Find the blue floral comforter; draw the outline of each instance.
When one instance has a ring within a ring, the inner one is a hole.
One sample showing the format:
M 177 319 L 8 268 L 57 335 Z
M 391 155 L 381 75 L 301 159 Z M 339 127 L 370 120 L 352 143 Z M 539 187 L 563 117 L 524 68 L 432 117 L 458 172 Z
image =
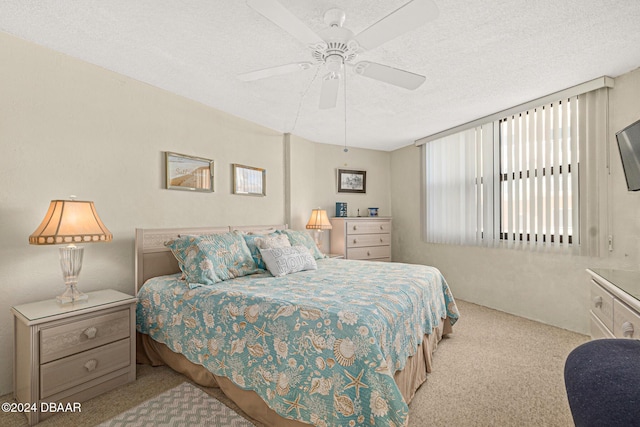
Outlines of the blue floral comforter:
M 268 273 L 255 274 L 191 289 L 175 275 L 151 279 L 140 289 L 137 313 L 137 331 L 148 335 L 217 375 L 228 377 L 241 388 L 254 390 L 273 409 L 282 416 L 319 426 L 352 426 L 356 425 L 397 426 L 407 425 L 409 409 L 394 381 L 393 372 L 403 369 L 406 359 L 415 353 L 418 344 L 446 317 L 454 324 L 459 315 L 454 299 L 444 278 L 436 268 L 421 265 L 328 259 L 320 259 L 317 269 L 275 278 Z

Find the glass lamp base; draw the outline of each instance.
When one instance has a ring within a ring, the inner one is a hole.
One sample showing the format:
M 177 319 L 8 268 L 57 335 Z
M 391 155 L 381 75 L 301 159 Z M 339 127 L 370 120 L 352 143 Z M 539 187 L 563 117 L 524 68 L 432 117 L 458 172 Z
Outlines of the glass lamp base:
M 66 289 L 64 293 L 56 298 L 57 302 L 60 304 L 71 304 L 88 300 L 88 296 L 77 289 L 77 279 L 82 267 L 83 247 L 78 247 L 74 245 L 69 245 L 64 247 L 59 248 L 60 263 L 65 281 Z
M 66 290 L 63 294 L 56 297 L 56 301 L 60 304 L 71 304 L 79 302 L 83 302 L 88 300 L 88 296 L 77 289 L 76 285 L 69 285 Z
M 314 241 L 320 252 L 324 254 L 323 247 L 323 241 L 322 234 L 323 230 L 321 229 L 318 229 L 314 230 Z

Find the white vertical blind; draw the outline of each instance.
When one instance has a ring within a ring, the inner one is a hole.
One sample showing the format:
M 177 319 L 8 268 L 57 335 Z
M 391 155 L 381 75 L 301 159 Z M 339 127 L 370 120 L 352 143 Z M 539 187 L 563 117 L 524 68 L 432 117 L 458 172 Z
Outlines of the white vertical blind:
M 580 219 L 580 253 L 584 255 L 597 256 L 606 250 L 605 232 L 607 225 L 607 211 L 608 207 L 606 200 L 608 164 L 606 151 L 608 130 L 608 88 L 601 88 L 579 96 L 578 116 L 579 142 L 579 163 Z
M 486 245 L 499 243 L 506 246 L 542 250 L 553 248 L 597 256 L 604 246 L 599 230 L 606 226 L 605 192 L 606 156 L 608 89 L 604 87 L 581 95 L 573 95 L 470 129 L 423 143 L 425 188 L 425 241 L 434 243 Z
M 526 242 L 559 245 L 569 245 L 573 240 L 573 231 L 579 217 L 572 213 L 577 212 L 579 200 L 577 190 L 577 174 L 570 171 L 577 169 L 577 162 L 573 165 L 571 159 L 577 159 L 577 153 L 571 153 L 571 141 L 578 141 L 578 126 L 571 127 L 571 108 L 578 103 L 578 98 L 574 97 L 535 108 L 503 119 L 500 125 L 502 130 L 500 143 L 505 154 L 501 159 L 503 184 L 502 189 L 503 206 L 501 214 L 509 220 L 503 221 L 502 238 L 513 244 L 521 244 Z
M 494 162 L 496 158 L 494 150 L 493 125 L 487 125 L 468 130 L 423 145 L 425 160 L 425 184 L 428 189 L 425 199 L 426 217 L 425 240 L 432 243 L 467 244 L 481 244 L 494 241 Z

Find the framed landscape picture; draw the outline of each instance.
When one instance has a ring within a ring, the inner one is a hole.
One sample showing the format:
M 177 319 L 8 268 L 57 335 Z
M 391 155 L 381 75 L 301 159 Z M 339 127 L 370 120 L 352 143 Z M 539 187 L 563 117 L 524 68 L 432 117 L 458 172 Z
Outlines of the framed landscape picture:
M 233 164 L 233 194 L 260 196 L 266 196 L 266 170 L 261 168 L 254 167 L 237 164 Z
M 165 152 L 166 184 L 166 189 L 206 192 L 214 192 L 213 177 L 214 171 L 214 162 L 208 159 L 180 154 L 171 152 Z
M 338 193 L 366 193 L 366 171 L 339 169 L 337 171 L 337 175 Z

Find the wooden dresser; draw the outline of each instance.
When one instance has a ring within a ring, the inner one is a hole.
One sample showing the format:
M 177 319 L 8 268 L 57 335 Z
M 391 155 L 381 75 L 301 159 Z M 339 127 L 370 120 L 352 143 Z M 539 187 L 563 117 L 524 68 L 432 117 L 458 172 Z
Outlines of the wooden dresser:
M 330 242 L 331 248 L 331 253 L 336 254 L 343 255 L 345 259 L 385 261 L 391 261 L 391 241 L 392 221 L 391 217 L 335 217 L 330 219 L 332 226 Z
M 640 338 L 640 272 L 608 269 L 587 269 L 592 278 L 590 288 L 590 334 L 593 339 L 604 338 L 629 338 L 636 339 Z
M 36 424 L 54 413 L 42 409 L 46 404 L 56 402 L 78 404 L 114 388 L 135 380 L 136 375 L 135 342 L 135 324 L 136 298 L 114 290 L 105 290 L 88 293 L 89 301 L 60 306 L 54 299 L 16 306 L 12 308 L 14 319 L 14 396 L 19 403 L 28 405 L 35 410 L 25 411 L 30 425 Z

